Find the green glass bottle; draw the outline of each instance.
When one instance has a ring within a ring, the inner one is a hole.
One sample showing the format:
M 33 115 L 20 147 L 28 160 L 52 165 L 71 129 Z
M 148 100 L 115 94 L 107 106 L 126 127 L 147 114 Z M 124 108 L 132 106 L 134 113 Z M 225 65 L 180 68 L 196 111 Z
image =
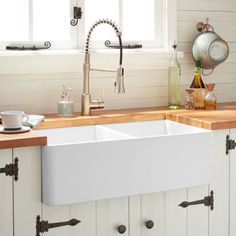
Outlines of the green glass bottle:
M 176 109 L 180 108 L 181 98 L 180 84 L 180 80 L 181 70 L 180 65 L 178 61 L 177 54 L 177 45 L 178 44 L 174 43 L 173 48 L 174 50 L 173 55 L 169 68 L 168 88 L 168 105 L 170 109 Z

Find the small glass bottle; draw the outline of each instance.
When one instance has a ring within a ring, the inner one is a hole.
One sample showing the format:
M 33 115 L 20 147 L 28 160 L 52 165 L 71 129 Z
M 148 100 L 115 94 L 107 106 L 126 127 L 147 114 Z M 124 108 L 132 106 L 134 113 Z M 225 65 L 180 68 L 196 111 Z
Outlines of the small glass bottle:
M 213 92 L 215 85 L 216 84 L 212 83 L 210 84 L 206 84 L 207 89 L 208 91 L 204 99 L 205 109 L 208 110 L 214 110 L 216 109 L 216 105 L 217 99 Z
M 194 78 L 190 86 L 191 89 L 194 89 L 193 95 L 194 99 L 194 104 L 195 108 L 204 108 L 204 98 L 206 94 L 206 89 L 205 85 L 202 80 L 201 73 L 202 75 L 202 70 L 201 66 L 200 61 L 196 61 L 195 65 Z
M 169 71 L 168 90 L 168 105 L 170 109 L 176 109 L 180 108 L 181 99 L 180 86 L 180 80 L 181 70 L 180 65 L 177 58 L 177 46 L 176 41 L 173 46 L 174 52 L 173 51 L 173 56 L 169 67 Z
M 185 98 L 185 109 L 189 110 L 193 110 L 194 108 L 194 99 L 193 95 L 194 89 L 187 89 L 185 90 L 187 94 Z
M 61 100 L 57 102 L 57 111 L 59 116 L 72 116 L 74 112 L 74 101 L 70 99 L 69 91 L 72 91 L 72 89 L 68 88 L 64 85 L 63 86 L 63 92 L 61 96 Z

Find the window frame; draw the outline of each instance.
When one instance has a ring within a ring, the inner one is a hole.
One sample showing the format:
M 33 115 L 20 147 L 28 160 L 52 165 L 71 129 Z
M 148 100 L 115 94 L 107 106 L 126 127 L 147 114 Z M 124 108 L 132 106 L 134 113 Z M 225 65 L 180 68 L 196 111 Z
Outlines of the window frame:
M 5 51 L 7 46 L 15 45 L 24 46 L 34 45 L 39 46 L 43 46 L 46 41 L 50 41 L 51 45 L 50 49 L 55 50 L 76 49 L 78 48 L 78 39 L 77 41 L 78 33 L 78 27 L 74 27 L 70 25 L 70 40 L 68 41 L 53 41 L 49 39 L 50 40 L 40 41 L 34 41 L 33 38 L 33 0 L 28 0 L 29 4 L 29 8 L 28 13 L 29 14 L 28 29 L 29 40 L 25 41 L 0 41 L 0 51 Z M 69 0 L 70 2 L 70 19 L 74 18 L 73 17 L 73 7 L 78 5 L 78 1 L 76 0 Z M 70 24 L 70 22 L 67 23 Z
M 156 47 L 155 43 L 153 43 L 142 41 L 143 47 L 144 48 L 132 51 L 143 51 L 152 49 L 156 51 L 161 51 L 161 52 L 169 50 L 172 44 L 174 39 L 177 39 L 177 0 L 161 0 L 162 2 L 163 19 L 161 20 L 156 17 L 155 18 L 156 23 L 161 27 L 165 29 L 162 36 L 162 47 Z M 52 45 L 50 50 L 64 50 L 75 49 L 79 49 L 83 50 L 84 48 L 86 36 L 85 27 L 85 18 L 83 10 L 84 6 L 86 0 L 70 0 L 71 6 L 70 4 L 70 8 L 71 20 L 73 17 L 73 7 L 76 6 L 81 7 L 83 12 L 82 19 L 79 20 L 77 26 L 70 26 L 71 32 L 71 42 L 60 42 L 50 41 Z M 38 44 L 42 45 L 44 42 L 25 41 L 17 42 L 12 41 L 10 42 L 0 42 L 0 51 L 5 51 L 6 45 L 18 44 L 25 45 L 34 44 L 39 45 Z M 99 51 L 100 49 L 104 49 L 109 50 L 104 46 L 104 42 L 93 42 L 94 51 Z M 31 12 L 30 14 L 29 24 L 30 26 L 29 29 L 32 40 L 32 22 L 33 16 Z M 33 9 L 32 4 L 33 0 L 29 0 L 30 4 L 30 8 Z M 154 35 L 158 35 L 157 29 Z M 157 1 L 155 0 L 155 4 L 157 5 Z M 124 41 L 124 43 L 130 43 L 125 41 Z M 139 43 L 137 40 L 135 43 Z
M 155 0 L 155 33 L 154 31 L 155 36 L 155 40 L 151 41 L 141 41 L 137 40 L 131 41 L 127 41 L 123 40 L 123 44 L 142 44 L 144 50 L 147 49 L 153 49 L 162 51 L 164 50 L 168 50 L 171 41 L 173 44 L 173 40 L 176 39 L 176 32 L 172 32 L 173 30 L 176 31 L 176 25 L 175 21 L 177 20 L 176 15 L 177 7 L 176 0 Z M 85 32 L 85 27 L 80 27 L 78 30 L 78 34 L 83 36 L 80 38 L 83 38 L 82 43 L 78 41 L 78 48 L 82 49 L 84 46 L 85 39 L 87 32 Z M 103 49 L 107 49 L 104 44 L 104 41 L 93 41 L 92 47 L 94 51 Z M 122 14 L 121 10 L 119 9 L 120 22 L 117 22 L 122 32 Z M 118 0 L 120 9 L 123 6 L 121 2 L 126 0 Z M 86 14 L 83 18 L 83 26 L 85 26 L 85 20 Z M 80 0 L 84 3 L 87 0 Z M 161 31 L 161 34 L 158 33 Z M 168 28 L 171 27 L 171 29 Z M 84 9 L 84 4 L 83 8 Z

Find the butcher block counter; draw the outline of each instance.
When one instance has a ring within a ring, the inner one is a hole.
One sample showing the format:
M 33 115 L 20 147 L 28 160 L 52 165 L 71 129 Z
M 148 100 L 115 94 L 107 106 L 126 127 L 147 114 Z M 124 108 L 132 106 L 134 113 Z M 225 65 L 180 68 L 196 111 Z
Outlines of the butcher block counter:
M 226 103 L 218 104 L 217 110 L 213 111 L 197 110 L 188 110 L 182 109 L 174 110 L 170 110 L 166 107 L 141 108 L 131 109 L 109 110 L 99 110 L 93 111 L 92 116 L 82 116 L 78 113 L 71 117 L 60 117 L 56 115 L 46 115 L 44 122 L 37 126 L 37 129 L 55 128 L 75 126 L 88 125 L 103 124 L 129 122 L 155 120 L 167 119 L 185 124 L 207 129 L 212 130 L 236 128 L 236 102 L 231 103 Z M 8 148 L 43 145 L 47 144 L 47 137 L 41 134 L 36 130 L 31 130 L 30 132 L 21 134 L 0 134 L 0 149 Z
M 82 116 L 78 113 L 71 117 L 60 117 L 56 115 L 47 115 L 45 121 L 37 127 L 39 129 L 64 127 L 86 125 L 105 124 L 114 123 L 129 122 L 142 121 L 166 119 L 194 126 L 211 130 L 223 129 L 230 128 L 236 128 L 236 102 L 232 103 L 222 103 L 217 106 L 217 110 L 213 111 L 197 110 L 188 110 L 182 109 L 174 110 L 170 110 L 166 107 L 141 108 L 133 109 L 107 110 L 97 110 L 92 112 L 92 116 Z

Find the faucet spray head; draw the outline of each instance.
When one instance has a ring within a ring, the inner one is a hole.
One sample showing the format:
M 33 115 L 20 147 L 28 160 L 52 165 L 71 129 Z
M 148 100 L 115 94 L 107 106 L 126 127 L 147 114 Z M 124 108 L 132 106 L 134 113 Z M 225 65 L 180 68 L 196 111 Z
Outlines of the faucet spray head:
M 115 93 L 125 93 L 124 82 L 124 69 L 121 65 L 117 70 L 117 75 L 115 85 Z

